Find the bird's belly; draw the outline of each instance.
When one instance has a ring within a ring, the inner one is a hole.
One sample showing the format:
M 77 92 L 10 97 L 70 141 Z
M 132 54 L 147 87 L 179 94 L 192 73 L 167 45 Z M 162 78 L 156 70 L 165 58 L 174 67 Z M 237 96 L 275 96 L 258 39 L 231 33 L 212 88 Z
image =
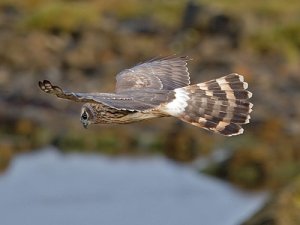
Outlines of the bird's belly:
M 155 118 L 167 116 L 167 115 L 161 113 L 153 110 L 154 111 L 138 112 L 131 113 L 123 117 L 119 118 L 118 122 L 116 123 L 129 123 L 138 122 L 138 121 L 150 119 Z

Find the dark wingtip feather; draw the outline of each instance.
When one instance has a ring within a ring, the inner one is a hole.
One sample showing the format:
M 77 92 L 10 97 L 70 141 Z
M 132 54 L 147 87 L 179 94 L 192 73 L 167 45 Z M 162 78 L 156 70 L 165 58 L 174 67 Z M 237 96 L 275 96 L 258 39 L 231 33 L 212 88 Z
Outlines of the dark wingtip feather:
M 61 91 L 61 89 L 59 87 L 55 86 L 53 86 L 51 82 L 47 80 L 42 80 L 44 81 L 39 81 L 38 86 L 39 84 L 40 89 L 46 93 L 50 93 L 54 91 Z

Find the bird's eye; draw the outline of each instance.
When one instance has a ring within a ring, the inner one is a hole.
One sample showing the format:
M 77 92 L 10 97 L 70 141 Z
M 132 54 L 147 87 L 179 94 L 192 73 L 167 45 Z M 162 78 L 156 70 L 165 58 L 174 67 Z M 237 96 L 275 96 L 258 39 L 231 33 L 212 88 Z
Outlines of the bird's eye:
M 84 112 L 81 117 L 82 117 L 83 120 L 87 120 L 88 117 L 87 116 L 86 112 Z

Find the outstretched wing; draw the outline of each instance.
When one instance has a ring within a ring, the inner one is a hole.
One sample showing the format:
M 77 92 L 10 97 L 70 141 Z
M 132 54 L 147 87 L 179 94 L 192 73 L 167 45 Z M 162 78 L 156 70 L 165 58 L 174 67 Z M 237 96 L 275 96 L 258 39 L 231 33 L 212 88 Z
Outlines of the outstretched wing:
M 157 107 L 160 103 L 168 101 L 174 98 L 174 94 L 166 90 L 155 90 L 133 91 L 129 91 L 122 93 L 118 94 L 112 93 L 78 93 L 65 91 L 58 86 L 52 85 L 50 81 L 46 80 L 38 82 L 40 89 L 46 93 L 51 94 L 63 99 L 67 99 L 72 101 L 79 102 L 96 103 L 106 105 L 106 106 L 120 110 L 138 111 L 142 111 L 150 109 Z
M 59 98 L 66 99 L 77 102 L 94 102 L 92 99 L 92 97 L 93 93 L 79 93 L 69 92 L 62 89 L 58 86 L 52 85 L 52 83 L 50 81 L 46 80 L 42 81 L 39 81 L 39 85 L 40 89 L 46 93 L 50 94 L 55 95 Z
M 156 90 L 173 90 L 177 88 L 186 86 L 190 84 L 190 79 L 188 70 L 187 65 L 188 57 L 168 57 L 166 58 L 155 59 L 138 65 L 130 69 L 127 69 L 119 73 L 116 77 L 117 82 L 116 85 L 116 93 L 120 93 L 125 92 L 139 90 L 151 89 Z

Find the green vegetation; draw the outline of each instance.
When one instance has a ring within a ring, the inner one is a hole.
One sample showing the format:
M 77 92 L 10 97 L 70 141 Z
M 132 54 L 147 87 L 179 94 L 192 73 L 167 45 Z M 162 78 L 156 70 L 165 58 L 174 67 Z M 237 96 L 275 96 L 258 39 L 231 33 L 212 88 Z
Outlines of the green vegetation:
M 41 29 L 48 30 L 53 28 L 57 28 L 66 31 L 70 31 L 74 30 L 78 28 L 85 27 L 85 28 L 97 23 L 97 12 L 93 6 L 79 2 L 75 2 L 70 5 L 69 3 L 65 2 L 54 2 L 50 1 L 52 2 L 46 3 L 30 13 L 25 20 L 21 22 L 23 26 L 30 28 L 37 29 Z
M 177 15 L 184 13 L 185 1 L 176 0 L 174 1 L 140 1 L 136 0 L 124 1 L 110 0 L 112 1 L 101 1 L 91 0 L 87 1 L 57 0 L 52 1 L 38 0 L 31 0 L 27 1 L 17 0 L 4 0 L 0 2 L 0 7 L 11 5 L 23 14 L 24 18 L 18 22 L 17 26 L 23 29 L 40 29 L 44 30 L 57 29 L 64 31 L 68 31 L 77 30 L 82 28 L 87 29 L 90 27 L 99 27 L 103 17 L 112 15 L 118 17 L 120 21 L 135 18 L 150 18 L 162 27 L 174 29 L 181 23 L 181 17 Z M 209 6 L 209 9 L 218 13 L 227 13 L 239 18 L 244 22 L 247 22 L 246 27 L 245 47 L 263 54 L 271 52 L 280 55 L 294 63 L 300 61 L 300 20 L 299 16 L 300 6 L 300 2 L 295 0 L 281 1 L 281 0 L 253 1 L 219 0 L 218 1 L 198 0 L 197 4 Z

